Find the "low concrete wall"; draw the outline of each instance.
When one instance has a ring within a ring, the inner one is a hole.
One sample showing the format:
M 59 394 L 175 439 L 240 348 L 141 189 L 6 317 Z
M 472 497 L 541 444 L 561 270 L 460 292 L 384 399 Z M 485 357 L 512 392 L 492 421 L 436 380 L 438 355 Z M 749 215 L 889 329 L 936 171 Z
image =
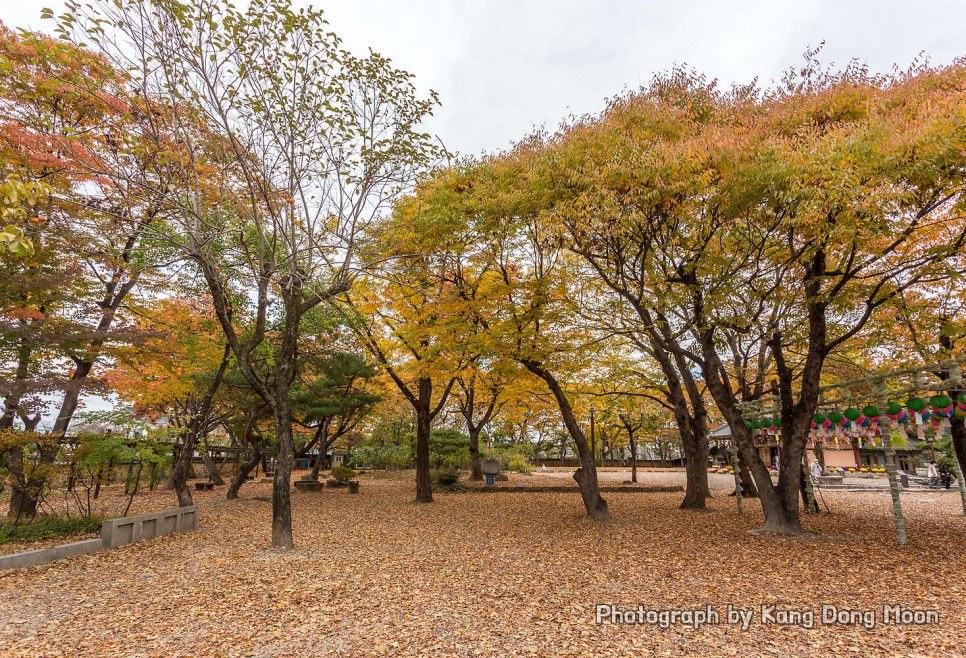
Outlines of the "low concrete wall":
M 92 539 L 48 548 L 24 552 L 0 557 L 0 570 L 26 567 L 44 564 L 60 559 L 97 552 L 105 549 L 101 539 Z
M 4 556 L 0 556 L 0 570 L 41 565 L 60 559 L 97 552 L 155 537 L 176 532 L 196 531 L 198 518 L 197 507 L 191 506 L 134 516 L 111 519 L 102 522 L 101 538 L 83 541 Z
M 194 531 L 197 527 L 197 506 L 191 506 L 165 510 L 158 512 L 128 517 L 109 519 L 103 522 L 101 535 L 104 548 L 108 549 L 175 532 Z

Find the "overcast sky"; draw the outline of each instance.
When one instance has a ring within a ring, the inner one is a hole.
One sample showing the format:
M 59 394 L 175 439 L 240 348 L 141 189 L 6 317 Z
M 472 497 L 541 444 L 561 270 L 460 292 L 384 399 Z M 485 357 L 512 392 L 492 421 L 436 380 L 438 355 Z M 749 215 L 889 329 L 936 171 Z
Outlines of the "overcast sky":
M 361 54 L 370 46 L 415 75 L 418 87 L 439 91 L 442 103 L 428 129 L 438 134 L 450 150 L 471 154 L 505 148 L 537 126 L 556 127 L 565 116 L 599 111 L 608 97 L 646 83 L 654 73 L 684 63 L 726 83 L 777 80 L 788 67 L 802 63 L 801 52 L 826 40 L 822 61 L 843 63 L 855 57 L 877 71 L 889 70 L 895 63 L 905 67 L 922 52 L 938 64 L 966 54 L 966 0 L 596 0 L 314 0 L 328 12 L 331 25 L 351 49 Z M 49 22 L 38 20 L 41 7 L 63 8 L 59 0 L 0 0 L 0 19 L 9 26 L 51 30 Z M 88 400 L 90 408 L 104 407 L 103 400 Z
M 606 98 L 647 82 L 653 73 L 683 62 L 727 83 L 777 80 L 786 68 L 801 63 L 801 52 L 826 40 L 822 61 L 840 63 L 857 58 L 879 72 L 898 64 L 904 68 L 921 52 L 938 64 L 966 54 L 966 0 L 594 0 L 313 0 L 328 13 L 331 26 L 353 50 L 362 53 L 370 46 L 415 75 L 418 87 L 439 91 L 442 103 L 429 127 L 452 150 L 468 153 L 504 148 L 541 124 L 553 129 L 566 115 L 599 111 Z M 50 23 L 38 19 L 42 6 L 61 7 L 56 0 L 0 0 L 0 19 L 10 26 L 50 28 Z

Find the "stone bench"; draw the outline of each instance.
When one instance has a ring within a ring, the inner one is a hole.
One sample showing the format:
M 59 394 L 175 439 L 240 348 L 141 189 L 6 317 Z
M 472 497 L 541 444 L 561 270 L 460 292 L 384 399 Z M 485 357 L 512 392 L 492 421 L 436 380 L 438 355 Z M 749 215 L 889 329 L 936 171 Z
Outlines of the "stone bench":
M 213 482 L 195 482 L 195 489 L 201 491 L 213 490 L 214 484 Z
M 838 475 L 823 475 L 817 477 L 816 481 L 818 485 L 842 485 L 844 482 L 844 476 Z
M 294 485 L 297 490 L 312 491 L 321 491 L 323 488 L 323 482 L 316 480 L 299 480 L 295 481 Z

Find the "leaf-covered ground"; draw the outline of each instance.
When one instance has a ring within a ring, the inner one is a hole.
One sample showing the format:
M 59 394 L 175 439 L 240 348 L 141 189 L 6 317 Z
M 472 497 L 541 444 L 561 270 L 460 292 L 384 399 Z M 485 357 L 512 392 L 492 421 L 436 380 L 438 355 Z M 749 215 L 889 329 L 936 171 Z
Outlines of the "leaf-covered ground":
M 962 639 L 966 634 L 966 521 L 954 491 L 903 495 L 911 543 L 899 548 L 894 541 L 888 493 L 827 493 L 832 513 L 806 519 L 810 534 L 803 540 L 775 540 L 747 533 L 762 522 L 757 503 L 749 502 L 743 517 L 736 514 L 729 476 L 711 475 L 715 494 L 708 512 L 678 511 L 681 494 L 619 493 L 607 495 L 615 520 L 599 525 L 581 518 L 577 493 L 439 494 L 434 505 L 416 505 L 411 479 L 365 478 L 359 496 L 340 490 L 293 493 L 297 549 L 286 553 L 269 548 L 270 514 L 270 484 L 245 486 L 242 501 L 223 501 L 223 490 L 195 496 L 202 510 L 200 530 L 34 568 L 0 574 L 0 654 L 19 656 L 312 656 L 703 655 L 963 656 Z M 723 623 L 702 628 L 594 624 L 596 603 L 663 610 L 711 606 L 723 613 L 727 604 L 756 609 L 750 631 Z M 823 626 L 817 618 L 813 629 L 761 624 L 760 605 L 818 611 L 823 603 L 876 612 L 876 626 Z M 907 608 L 939 610 L 939 625 L 883 626 L 881 605 L 898 603 Z M 170 505 L 173 494 L 158 492 L 139 499 L 138 509 Z M 683 474 L 646 473 L 643 484 L 682 483 Z M 564 483 L 551 473 L 519 480 Z

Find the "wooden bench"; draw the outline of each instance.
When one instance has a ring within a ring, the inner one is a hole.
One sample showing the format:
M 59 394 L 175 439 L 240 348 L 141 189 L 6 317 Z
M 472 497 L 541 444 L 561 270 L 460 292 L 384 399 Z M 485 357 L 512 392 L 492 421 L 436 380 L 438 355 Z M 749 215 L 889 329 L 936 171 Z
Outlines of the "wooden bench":
M 213 490 L 214 482 L 195 482 L 195 489 L 201 491 Z

